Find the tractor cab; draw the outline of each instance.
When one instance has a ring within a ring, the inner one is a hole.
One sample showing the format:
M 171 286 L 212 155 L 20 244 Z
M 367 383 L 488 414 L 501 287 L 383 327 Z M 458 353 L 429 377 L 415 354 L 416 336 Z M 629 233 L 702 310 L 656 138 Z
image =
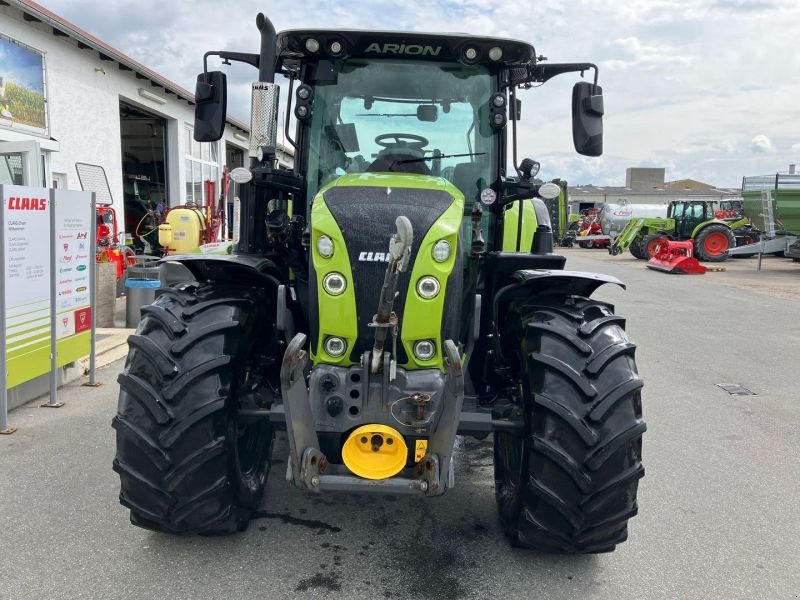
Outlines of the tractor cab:
M 675 223 L 674 233 L 677 239 L 688 239 L 692 237 L 692 233 L 700 224 L 715 218 L 714 205 L 712 202 L 704 200 L 681 200 L 671 202 L 668 209 L 668 218 L 674 219 Z

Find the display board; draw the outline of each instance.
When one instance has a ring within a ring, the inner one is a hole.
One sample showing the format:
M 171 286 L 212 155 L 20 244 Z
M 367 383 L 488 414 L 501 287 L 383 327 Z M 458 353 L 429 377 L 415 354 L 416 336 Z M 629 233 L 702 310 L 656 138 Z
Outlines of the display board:
M 55 227 L 54 243 L 57 269 L 56 278 L 56 309 L 57 364 L 62 366 L 89 354 L 91 321 L 90 272 L 95 259 L 91 255 L 91 242 L 89 236 L 94 234 L 91 193 L 56 189 L 54 193 Z
M 6 355 L 6 388 L 11 388 L 51 371 L 51 335 L 54 313 L 57 344 L 57 365 L 62 366 L 89 354 L 91 339 L 91 269 L 94 263 L 90 236 L 94 235 L 94 219 L 91 193 L 5 185 L 2 189 L 3 208 L 2 249 L 3 272 L 2 291 L 4 295 L 4 344 Z
M 51 204 L 49 190 L 22 186 L 3 186 L 3 207 L 4 219 L 3 245 L 5 309 L 7 368 L 8 377 L 6 385 L 10 388 L 50 371 L 50 274 L 51 269 L 49 240 Z

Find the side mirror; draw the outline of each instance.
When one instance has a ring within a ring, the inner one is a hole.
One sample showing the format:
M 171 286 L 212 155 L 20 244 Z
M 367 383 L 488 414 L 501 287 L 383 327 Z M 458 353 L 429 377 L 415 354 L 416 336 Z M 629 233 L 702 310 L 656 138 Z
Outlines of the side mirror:
M 197 78 L 195 98 L 194 140 L 200 142 L 211 142 L 219 140 L 222 136 L 225 127 L 227 94 L 226 81 L 226 75 L 221 71 L 212 71 L 199 74 Z
M 417 117 L 419 121 L 430 122 L 436 122 L 438 118 L 438 110 L 436 105 L 421 105 L 417 107 Z
M 515 98 L 515 102 L 510 105 L 510 114 L 509 116 L 510 120 L 517 121 L 521 119 L 521 114 L 522 102 L 520 98 Z
M 587 82 L 579 82 L 574 85 L 572 97 L 572 115 L 573 139 L 575 150 L 580 154 L 588 156 L 601 156 L 603 151 L 603 125 L 602 121 L 604 110 L 602 88 Z

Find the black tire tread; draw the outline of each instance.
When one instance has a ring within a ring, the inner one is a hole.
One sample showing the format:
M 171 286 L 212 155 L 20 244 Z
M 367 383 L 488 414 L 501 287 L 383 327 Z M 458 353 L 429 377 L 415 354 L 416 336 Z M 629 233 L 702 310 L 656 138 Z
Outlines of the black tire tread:
M 627 523 L 638 511 L 636 492 L 644 471 L 641 461 L 641 438 L 647 427 L 641 417 L 641 382 L 635 366 L 635 345 L 628 340 L 624 330 L 625 320 L 613 314 L 612 306 L 586 299 L 544 298 L 511 310 L 514 317 L 505 336 L 518 339 L 526 428 L 525 433 L 495 432 L 495 461 L 498 503 L 502 525 L 514 545 L 556 553 L 585 553 L 608 552 L 627 539 Z
M 642 240 L 640 237 L 636 237 L 632 241 L 629 246 L 629 253 L 637 259 L 641 259 L 645 258 L 642 252 Z
M 129 338 L 129 353 L 124 371 L 118 378 L 120 389 L 118 412 L 111 423 L 117 433 L 117 453 L 112 466 L 121 478 L 120 502 L 130 510 L 132 524 L 171 534 L 212 534 L 231 533 L 243 529 L 260 498 L 260 492 L 246 500 L 241 498 L 231 470 L 230 445 L 227 428 L 236 384 L 233 362 L 242 359 L 259 332 L 246 330 L 262 324 L 264 299 L 259 291 L 235 286 L 181 286 L 160 290 L 155 303 L 142 308 L 142 319 L 135 334 Z

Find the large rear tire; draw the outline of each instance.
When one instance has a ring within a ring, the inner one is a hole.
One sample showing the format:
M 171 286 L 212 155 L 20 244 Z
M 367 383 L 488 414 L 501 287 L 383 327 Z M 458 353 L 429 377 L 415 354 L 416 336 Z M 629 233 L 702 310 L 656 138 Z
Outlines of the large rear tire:
M 637 514 L 637 488 L 644 471 L 641 461 L 642 435 L 647 428 L 642 419 L 640 390 L 643 384 L 637 373 L 634 358 L 635 347 L 626 337 L 623 318 L 614 315 L 610 306 L 596 301 L 549 298 L 516 313 L 516 331 L 508 332 L 519 340 L 518 370 L 522 385 L 517 407 L 524 413 L 525 429 L 521 432 L 495 432 L 494 452 L 496 495 L 502 526 L 514 545 L 555 553 L 593 553 L 610 551 L 627 539 L 627 520 Z
M 725 261 L 728 255 L 728 249 L 735 247 L 736 242 L 734 235 L 730 228 L 723 225 L 707 225 L 697 236 L 695 240 L 695 254 L 701 261 L 710 262 L 718 262 Z
M 262 355 L 269 346 L 272 323 L 268 300 L 262 290 L 233 286 L 205 286 L 183 285 L 163 290 L 155 303 L 142 309 L 143 317 L 135 334 L 129 338 L 130 349 L 125 369 L 118 379 L 120 386 L 118 413 L 111 423 L 117 433 L 117 452 L 113 465 L 121 480 L 120 502 L 130 510 L 131 522 L 137 526 L 173 534 L 223 534 L 243 530 L 262 497 L 269 469 L 273 432 L 269 420 L 239 421 L 237 407 L 264 408 L 272 402 L 272 395 L 264 391 L 264 356 L 254 357 L 254 349 Z

